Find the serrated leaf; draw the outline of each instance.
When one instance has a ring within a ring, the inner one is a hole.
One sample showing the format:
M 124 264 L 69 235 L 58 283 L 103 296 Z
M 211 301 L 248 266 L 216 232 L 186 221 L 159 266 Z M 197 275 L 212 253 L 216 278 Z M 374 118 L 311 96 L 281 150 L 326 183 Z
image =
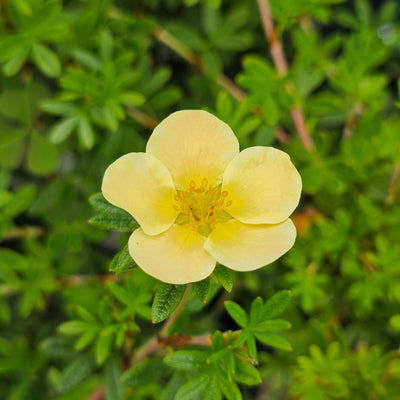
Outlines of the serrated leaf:
M 257 361 L 258 359 L 257 354 L 257 350 L 255 338 L 253 334 L 251 333 L 248 337 L 246 341 L 248 353 L 251 358 Z
M 220 265 L 217 265 L 215 269 L 214 270 L 212 275 L 216 282 L 220 283 L 229 293 L 232 290 L 233 286 L 233 279 L 231 270 L 227 268 Z
M 293 350 L 290 344 L 287 340 L 280 336 L 274 333 L 268 332 L 254 332 L 255 337 L 261 342 L 272 347 L 288 351 L 289 351 Z
M 203 351 L 197 350 L 180 350 L 168 355 L 164 358 L 164 362 L 171 367 L 180 370 L 187 370 L 187 371 L 200 369 L 206 367 L 206 363 L 207 355 Z
M 279 319 L 274 319 L 270 320 L 267 320 L 259 323 L 253 327 L 252 326 L 252 331 L 254 332 L 275 331 L 283 331 L 287 330 L 291 328 L 291 324 L 288 321 Z
M 64 392 L 71 389 L 84 380 L 92 371 L 94 364 L 92 356 L 85 355 L 79 357 L 67 367 L 63 373 L 61 380 L 59 384 L 58 388 L 60 392 Z
M 152 319 L 154 323 L 158 323 L 169 317 L 169 316 L 177 307 L 182 299 L 185 291 L 186 285 L 172 285 L 164 283 L 160 283 L 155 296 L 152 306 Z
M 136 264 L 132 258 L 129 253 L 128 246 L 128 244 L 126 244 L 121 251 L 116 254 L 112 260 L 109 267 L 110 271 L 114 272 L 115 273 L 120 274 L 126 271 L 135 267 L 136 267 Z
M 151 359 L 147 359 L 131 368 L 124 373 L 121 378 L 121 382 L 124 386 L 131 387 L 139 386 L 144 385 L 148 383 L 154 382 L 159 380 L 164 373 L 167 368 L 160 358 L 153 358 Z
M 199 395 L 206 390 L 211 378 L 209 374 L 203 374 L 191 380 L 184 385 L 180 388 L 176 395 L 175 400 L 190 400 L 195 398 Z
M 119 230 L 125 232 L 130 231 L 135 229 L 139 226 L 132 216 L 123 210 L 108 203 L 104 197 L 101 192 L 100 192 L 90 196 L 89 201 L 95 210 L 100 214 L 90 219 L 90 223 L 104 228 L 111 229 Z
M 247 385 L 251 386 L 258 385 L 262 382 L 261 376 L 258 370 L 254 366 L 247 362 L 239 358 L 236 358 L 236 371 L 234 377 L 237 382 Z
M 229 314 L 235 321 L 238 325 L 244 328 L 248 326 L 248 320 L 247 315 L 243 308 L 241 307 L 236 303 L 232 301 L 226 301 L 225 303 L 225 307 Z
M 136 223 L 127 213 L 126 215 L 117 213 L 111 214 L 103 214 L 103 213 L 95 216 L 90 219 L 89 222 L 91 224 L 104 229 L 109 229 L 116 230 L 122 232 L 129 232 L 134 229 L 135 229 Z
M 56 54 L 47 47 L 39 43 L 33 44 L 32 52 L 32 56 L 35 63 L 42 72 L 46 75 L 50 77 L 56 77 L 60 75 L 61 71 L 61 64 Z
M 227 356 L 230 351 L 228 348 L 224 348 L 220 350 L 215 352 L 214 351 L 212 355 L 208 357 L 207 362 L 210 363 L 214 363 L 221 360 L 222 359 Z
M 145 97 L 141 94 L 137 92 L 124 92 L 119 95 L 118 98 L 121 103 L 126 106 L 136 107 L 142 105 L 145 101 Z
M 270 319 L 275 317 L 281 314 L 289 304 L 291 297 L 291 292 L 287 291 L 280 291 L 267 300 L 266 304 L 264 306 L 263 315 L 263 319 Z
M 210 282 L 209 278 L 204 279 L 204 280 L 192 283 L 192 287 L 195 293 L 200 300 L 205 303 L 210 287 Z

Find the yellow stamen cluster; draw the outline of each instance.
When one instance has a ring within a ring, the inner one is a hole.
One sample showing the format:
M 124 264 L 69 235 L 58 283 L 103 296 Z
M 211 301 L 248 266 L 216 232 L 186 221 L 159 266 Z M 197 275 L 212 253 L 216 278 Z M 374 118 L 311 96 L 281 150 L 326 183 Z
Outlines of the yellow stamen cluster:
M 228 195 L 227 191 L 221 191 L 221 186 L 212 187 L 212 185 L 208 185 L 208 181 L 204 178 L 201 183 L 200 187 L 196 188 L 194 180 L 190 182 L 189 191 L 178 191 L 174 198 L 177 203 L 173 205 L 173 208 L 180 213 L 175 223 L 191 228 L 204 236 L 208 236 L 215 227 L 218 222 L 225 222 L 233 218 L 226 212 L 225 208 L 231 205 L 232 201 L 226 201 Z

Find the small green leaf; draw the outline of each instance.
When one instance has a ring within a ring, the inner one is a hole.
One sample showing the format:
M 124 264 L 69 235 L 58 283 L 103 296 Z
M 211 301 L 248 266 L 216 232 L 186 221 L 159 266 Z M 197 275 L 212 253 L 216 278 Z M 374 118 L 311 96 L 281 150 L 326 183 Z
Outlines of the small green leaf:
M 14 50 L 9 59 L 3 67 L 3 71 L 6 76 L 12 76 L 16 74 L 20 69 L 25 62 L 31 48 L 23 42 L 19 42 L 18 47 Z
M 85 149 L 89 150 L 93 147 L 95 136 L 94 138 L 94 133 L 92 127 L 92 126 L 89 120 L 86 116 L 81 116 L 79 120 L 78 129 L 78 137 L 80 141 L 80 142 Z
M 222 395 L 215 377 L 210 381 L 210 382 L 205 392 L 204 396 L 204 400 L 222 400 Z
M 96 361 L 98 365 L 99 365 L 103 364 L 105 360 L 106 360 L 110 353 L 113 335 L 107 332 L 107 334 L 103 331 L 100 335 L 96 343 L 95 349 Z
M 164 358 L 164 362 L 171 367 L 180 370 L 187 370 L 187 371 L 200 369 L 206 367 L 206 363 L 207 355 L 203 351 L 199 350 L 180 350 L 168 355 Z
M 39 134 L 34 132 L 32 135 L 27 157 L 27 165 L 30 170 L 37 175 L 46 176 L 52 174 L 57 169 L 58 163 L 58 149 L 48 141 L 48 139 Z
M 130 269 L 135 268 L 136 264 L 130 255 L 128 249 L 128 244 L 126 244 L 123 249 L 114 256 L 109 267 L 110 271 L 115 273 L 120 274 Z
M 67 321 L 58 326 L 58 328 L 59 332 L 65 335 L 76 335 L 82 333 L 86 331 L 90 325 L 88 322 L 79 320 L 70 320 L 72 321 Z
M 393 329 L 397 331 L 400 331 L 400 314 L 395 314 L 397 315 L 393 315 L 390 319 L 390 324 Z
M 106 396 L 107 400 L 123 400 L 125 396 L 124 395 L 124 391 L 122 387 L 119 382 L 120 377 L 122 372 L 122 370 L 118 363 L 116 359 L 111 359 L 106 362 L 105 366 L 106 388 Z
M 254 332 L 254 334 L 259 341 L 269 346 L 288 351 L 292 351 L 292 348 L 290 344 L 287 340 L 280 336 L 274 333 L 268 332 Z
M 225 374 L 225 371 L 221 370 L 218 370 L 218 374 L 216 378 L 217 381 L 220 388 L 222 392 L 228 400 L 242 400 L 242 396 L 240 391 L 236 383 L 232 381 L 229 381 Z
M 42 72 L 46 75 L 50 77 L 56 77 L 60 75 L 61 71 L 61 65 L 59 60 L 56 54 L 47 47 L 39 43 L 33 44 L 32 52 L 32 56 L 35 63 Z
M 142 94 L 135 92 L 123 92 L 125 93 L 121 93 L 118 97 L 118 99 L 123 105 L 127 106 L 136 107 L 141 105 L 145 102 L 145 98 Z
M 252 326 L 256 324 L 262 320 L 263 308 L 263 300 L 260 298 L 262 297 L 258 297 L 253 300 L 253 301 L 251 305 L 250 316 L 250 326 Z
M 263 315 L 263 319 L 270 319 L 275 317 L 281 314 L 289 304 L 291 297 L 291 291 L 280 291 L 267 300 L 266 304 L 264 306 Z
M 255 385 L 259 385 L 262 381 L 261 376 L 258 370 L 252 365 L 250 363 L 239 358 L 236 358 L 236 371 L 234 377 L 236 381 L 243 384 L 252 386 Z
M 206 299 L 209 292 L 210 286 L 210 282 L 209 278 L 204 279 L 204 280 L 192 283 L 192 287 L 193 289 L 198 298 L 204 303 L 206 302 Z
M 283 331 L 287 330 L 291 328 L 291 325 L 288 321 L 279 319 L 274 319 L 270 320 L 267 320 L 259 323 L 253 327 L 252 326 L 252 330 L 253 332 L 274 331 Z
M 220 265 L 217 265 L 213 272 L 212 276 L 216 282 L 222 284 L 223 287 L 229 292 L 232 290 L 233 286 L 233 281 L 232 274 L 231 270 L 227 269 L 227 268 Z
M 216 331 L 213 336 L 212 341 L 211 349 L 213 353 L 218 351 L 224 348 L 224 339 L 223 335 L 220 331 Z
M 68 138 L 72 133 L 74 129 L 77 125 L 79 121 L 79 117 L 70 117 L 65 119 L 64 119 L 55 125 L 54 125 L 49 134 L 49 138 L 51 142 L 56 144 L 62 142 Z
M 152 317 L 153 323 L 158 323 L 169 317 L 169 316 L 177 307 L 182 299 L 183 295 L 185 291 L 186 285 L 172 285 L 164 283 L 160 283 L 153 302 L 152 309 Z
M 195 398 L 205 391 L 211 379 L 210 375 L 206 374 L 203 374 L 191 380 L 184 385 L 180 388 L 176 395 L 175 400 L 190 400 Z
M 136 224 L 132 224 L 132 219 L 129 215 L 125 216 L 119 216 L 111 214 L 99 214 L 89 219 L 89 223 L 104 229 L 110 229 L 122 232 L 129 232 L 133 229 L 131 226 Z
M 248 326 L 248 320 L 246 312 L 236 303 L 232 301 L 226 301 L 225 303 L 225 307 L 228 312 L 238 325 L 244 328 Z
M 130 387 L 141 386 L 153 382 L 157 381 L 161 378 L 167 368 L 160 358 L 150 358 L 152 359 L 147 359 L 131 368 L 124 373 L 121 378 L 121 383 L 125 386 Z
M 58 388 L 60 392 L 65 392 L 71 389 L 84 380 L 92 371 L 94 364 L 92 356 L 84 355 L 79 357 L 66 368 L 62 375 L 62 377 Z
M 29 184 L 19 189 L 12 199 L 3 210 L 4 215 L 10 217 L 14 217 L 19 215 L 26 210 L 33 200 L 35 196 L 36 192 L 35 186 Z

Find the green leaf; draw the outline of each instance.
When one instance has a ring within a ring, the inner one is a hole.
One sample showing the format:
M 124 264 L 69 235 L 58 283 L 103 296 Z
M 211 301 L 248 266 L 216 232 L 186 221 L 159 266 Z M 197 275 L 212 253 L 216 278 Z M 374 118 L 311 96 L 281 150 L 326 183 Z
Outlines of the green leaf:
M 121 251 L 116 254 L 112 260 L 110 265 L 109 267 L 110 271 L 114 272 L 115 273 L 120 274 L 126 271 L 135 267 L 136 267 L 136 264 L 130 255 L 128 249 L 128 242 Z
M 47 47 L 39 43 L 33 44 L 32 52 L 32 56 L 35 63 L 42 72 L 46 75 L 50 77 L 56 77 L 60 75 L 61 71 L 61 65 L 59 60 L 56 54 Z
M 31 185 L 26 185 L 18 190 L 11 202 L 9 202 L 2 212 L 9 217 L 14 217 L 21 214 L 22 212 L 26 210 L 33 200 L 35 196 L 36 192 L 35 186 Z
M 169 317 L 169 316 L 177 307 L 182 299 L 183 295 L 185 291 L 186 285 L 172 285 L 164 283 L 160 283 L 153 302 L 152 309 L 152 317 L 153 323 L 158 323 Z
M 84 355 L 83 356 L 77 357 L 75 361 L 70 364 L 64 371 L 60 382 L 58 388 L 60 392 L 64 392 L 71 389 L 84 380 L 91 373 L 94 366 L 93 360 L 92 356 Z
M 109 359 L 105 365 L 106 389 L 106 400 L 122 400 L 125 398 L 123 389 L 119 382 L 120 377 L 122 372 L 122 370 L 116 359 Z
M 235 382 L 231 381 L 228 380 L 225 374 L 225 371 L 219 370 L 216 379 L 220 388 L 222 392 L 228 400 L 242 400 L 242 396 L 240 391 L 238 387 Z
M 142 94 L 135 92 L 123 92 L 125 93 L 121 93 L 118 97 L 118 99 L 123 105 L 127 106 L 136 107 L 141 105 L 145 102 L 145 98 Z
M 290 344 L 287 340 L 280 336 L 274 333 L 268 332 L 254 332 L 254 334 L 259 341 L 269 346 L 288 351 L 292 351 L 292 348 Z
M 72 133 L 74 129 L 77 125 L 79 121 L 79 117 L 71 117 L 64 119 L 55 125 L 54 126 L 51 130 L 49 134 L 49 138 L 51 142 L 56 144 L 62 142 L 68 138 Z
M 191 380 L 181 387 L 177 393 L 175 400 L 190 400 L 195 398 L 205 391 L 211 379 L 210 375 L 206 374 L 203 374 Z
M 400 314 L 395 314 L 397 315 L 393 315 L 390 319 L 390 324 L 393 329 L 397 331 L 400 331 Z
M 103 364 L 105 360 L 106 360 L 110 353 L 112 343 L 113 335 L 110 333 L 103 331 L 100 335 L 96 343 L 95 349 L 96 361 L 98 365 L 99 365 Z
M 263 300 L 260 298 L 262 297 L 258 297 L 253 300 L 253 301 L 251 305 L 250 316 L 250 326 L 252 326 L 256 324 L 262 320 L 263 308 Z
M 141 386 L 149 383 L 158 381 L 163 375 L 166 369 L 166 367 L 162 360 L 158 358 L 150 358 L 152 359 L 147 359 L 131 368 L 124 373 L 121 378 L 121 383 L 125 386 L 130 387 Z
M 58 149 L 53 145 L 45 137 L 35 132 L 32 135 L 27 157 L 27 166 L 34 174 L 42 176 L 46 176 L 54 173 L 58 166 L 59 158 Z
M 199 350 L 180 350 L 168 355 L 164 358 L 164 362 L 171 367 L 180 370 L 195 370 L 200 369 L 206 367 L 206 363 L 207 355 L 203 351 Z
M 78 130 L 78 137 L 80 141 L 80 142 L 85 149 L 90 150 L 93 146 L 95 138 L 91 123 L 90 123 L 89 119 L 85 116 L 81 116 L 79 119 Z
M 248 326 L 248 320 L 247 315 L 243 308 L 241 307 L 236 303 L 232 301 L 226 301 L 225 303 L 225 307 L 228 312 L 238 325 L 244 328 Z
M 255 385 L 259 385 L 262 381 L 261 376 L 258 370 L 252 365 L 250 363 L 239 358 L 236 358 L 236 371 L 234 377 L 237 382 L 247 385 L 251 386 Z
M 210 382 L 205 392 L 204 396 L 204 400 L 222 400 L 222 395 L 215 377 L 213 377 L 213 378 Z
M 78 320 L 70 320 L 72 321 L 67 321 L 58 326 L 58 329 L 60 333 L 67 335 L 76 335 L 85 332 L 90 326 L 89 322 Z
M 134 229 L 136 224 L 133 220 L 128 214 L 124 215 L 122 213 L 118 215 L 116 214 L 99 214 L 93 217 L 89 221 L 89 223 L 98 227 L 105 229 L 109 229 L 116 230 L 122 232 L 129 232 Z
M 233 286 L 233 279 L 231 270 L 221 265 L 217 265 L 212 275 L 216 282 L 222 284 L 223 287 L 229 292 L 232 290 Z
M 209 278 L 204 279 L 204 280 L 192 283 L 192 287 L 194 291 L 197 296 L 204 304 L 206 303 L 206 299 L 209 292 L 210 286 L 210 282 Z
M 291 328 L 291 324 L 288 321 L 279 319 L 271 319 L 273 320 L 268 320 L 261 322 L 251 328 L 253 332 L 274 331 L 283 331 L 287 330 Z
M 25 62 L 31 48 L 23 42 L 19 42 L 18 47 L 14 50 L 9 59 L 3 67 L 3 71 L 6 76 L 12 76 L 16 74 L 20 69 Z
M 274 295 L 268 300 L 264 306 L 263 315 L 263 319 L 268 319 L 273 318 L 281 314 L 289 304 L 291 297 L 291 291 L 280 291 Z

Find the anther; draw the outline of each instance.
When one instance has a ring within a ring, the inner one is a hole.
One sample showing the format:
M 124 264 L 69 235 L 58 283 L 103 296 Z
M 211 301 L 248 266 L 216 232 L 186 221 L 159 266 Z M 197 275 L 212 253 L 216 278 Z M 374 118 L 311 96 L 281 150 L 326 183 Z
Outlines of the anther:
M 206 178 L 205 177 L 202 181 L 201 186 L 204 188 L 206 188 L 208 183 Z
M 226 206 L 230 206 L 232 203 L 232 201 L 228 201 L 226 204 Z
M 177 205 L 173 205 L 173 208 L 177 211 L 179 211 L 179 207 Z
M 175 201 L 179 201 L 179 199 L 178 195 L 174 195 L 174 197 Z
M 228 192 L 227 191 L 223 191 L 221 195 L 222 197 L 226 197 L 228 194 Z

